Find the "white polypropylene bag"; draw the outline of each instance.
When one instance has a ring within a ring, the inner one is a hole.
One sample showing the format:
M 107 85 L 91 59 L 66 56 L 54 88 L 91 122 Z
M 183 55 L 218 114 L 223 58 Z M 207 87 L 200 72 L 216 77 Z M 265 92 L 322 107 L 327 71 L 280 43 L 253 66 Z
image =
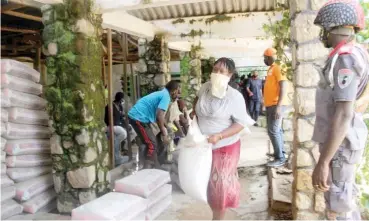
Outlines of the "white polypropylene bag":
M 10 179 L 7 175 L 1 175 L 1 188 L 6 188 L 4 187 L 12 186 L 14 185 L 14 181 Z
M 141 197 L 133 195 L 121 193 L 114 192 L 110 192 L 101 197 L 82 205 L 77 208 L 72 210 L 71 217 L 72 220 L 129 220 L 133 219 L 143 212 L 147 209 L 147 200 Z
M 40 193 L 41 193 L 52 187 L 54 183 L 53 184 L 53 179 L 52 174 L 49 174 L 38 177 L 18 183 L 15 184 L 16 190 L 16 194 L 15 198 L 20 201 L 26 201 Z
M 6 126 L 8 126 L 6 124 L 8 123 L 5 122 L 1 122 L 1 136 L 5 135 L 7 132 Z
M 208 143 L 206 137 L 202 135 L 196 120 L 196 118 L 191 122 L 187 136 L 179 143 L 180 152 L 178 162 L 178 170 L 179 180 L 181 185 L 181 189 L 188 195 L 200 201 L 207 202 L 207 189 L 211 171 L 212 161 L 212 145 Z
M 0 139 L 1 145 L 1 150 L 4 150 L 5 146 L 7 142 L 7 140 L 2 137 L 1 136 L 1 141 Z
M 46 111 L 34 110 L 16 107 L 14 107 L 8 109 L 8 121 L 14 123 L 25 124 L 44 125 L 48 125 L 49 117 Z
M 1 121 L 4 122 L 8 122 L 8 112 L 5 108 L 1 108 Z
M 48 139 L 23 139 L 19 140 L 8 140 L 5 146 L 5 150 L 8 155 L 24 155 L 43 154 L 47 154 L 51 152 L 50 147 L 50 140 Z
M 19 204 L 15 201 L 13 199 L 9 199 L 9 200 L 2 202 L 1 203 L 1 219 L 3 220 L 8 218 L 22 213 L 23 211 L 23 206 Z
M 5 175 L 6 173 L 7 167 L 5 163 L 1 163 L 1 175 Z
M 161 214 L 171 205 L 172 201 L 172 196 L 170 195 L 166 197 L 152 207 L 148 209 L 148 210 L 146 213 L 146 220 L 154 220 L 160 216 L 160 214 Z
M 49 155 L 21 155 L 19 156 L 8 156 L 6 159 L 6 163 L 8 167 L 15 167 L 20 168 L 29 167 L 44 166 L 51 165 L 52 163 L 51 156 Z
M 1 107 L 18 107 L 30 109 L 41 110 L 45 108 L 47 103 L 46 100 L 36 95 L 30 94 L 25 93 L 12 90 L 6 88 L 1 90 Z
M 6 160 L 5 161 L 6 157 L 6 152 L 5 151 L 1 151 L 1 163 L 4 163 Z
M 12 199 L 15 195 L 16 191 L 15 186 L 7 186 L 9 187 L 1 188 L 1 202 L 3 202 L 7 200 Z
M 38 95 L 40 95 L 42 92 L 42 85 L 29 80 L 13 76 L 6 74 L 1 74 L 1 88 L 8 88 L 12 90 Z
M 54 189 L 52 188 L 42 193 L 23 203 L 22 204 L 24 208 L 24 211 L 30 213 L 34 214 L 35 213 L 39 210 L 45 206 L 49 203 L 53 201 L 57 196 L 57 195 Z
M 31 80 L 34 82 L 39 82 L 40 80 L 40 73 L 36 71 L 36 70 L 25 64 L 21 62 L 15 60 L 7 59 L 1 59 L 1 74 L 7 74 L 21 78 Z
M 49 127 L 43 126 L 35 125 L 17 124 L 8 122 L 7 124 L 6 122 L 6 133 L 2 135 L 7 139 L 41 139 L 50 138 L 51 134 L 51 131 Z
M 170 182 L 170 177 L 169 172 L 161 170 L 155 169 L 144 169 L 132 175 L 126 177 L 119 180 L 115 181 L 115 191 L 139 196 L 146 198 L 152 193 L 160 187 L 169 182 Z
M 166 184 L 164 185 L 152 193 L 148 198 L 148 208 L 150 208 L 162 200 L 169 195 L 171 195 L 172 191 L 172 185 L 168 184 Z
M 143 221 L 146 220 L 146 214 L 147 213 L 143 212 L 141 213 L 135 217 L 130 220 L 139 220 Z
M 52 167 L 50 166 L 45 166 L 43 167 L 39 167 L 19 168 L 7 168 L 7 175 L 13 180 L 18 183 L 19 182 L 25 181 L 51 172 L 52 171 Z

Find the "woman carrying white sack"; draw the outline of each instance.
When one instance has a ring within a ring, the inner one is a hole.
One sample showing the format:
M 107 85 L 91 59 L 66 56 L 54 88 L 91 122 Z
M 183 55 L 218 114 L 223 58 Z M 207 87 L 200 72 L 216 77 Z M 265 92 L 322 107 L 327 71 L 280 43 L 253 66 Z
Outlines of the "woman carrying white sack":
M 208 201 L 213 213 L 213 220 L 223 220 L 227 208 L 237 208 L 239 204 L 240 190 L 240 184 L 238 180 L 238 174 L 237 167 L 240 156 L 240 132 L 245 129 L 248 130 L 247 126 L 255 123 L 247 113 L 244 99 L 241 93 L 227 84 L 236 70 L 234 61 L 224 57 L 219 59 L 215 62 L 211 76 L 211 81 L 204 84 L 199 91 L 194 103 L 194 112 L 191 114 L 197 116 L 199 128 L 204 135 L 208 136 L 208 142 L 212 144 L 212 165 L 208 189 Z

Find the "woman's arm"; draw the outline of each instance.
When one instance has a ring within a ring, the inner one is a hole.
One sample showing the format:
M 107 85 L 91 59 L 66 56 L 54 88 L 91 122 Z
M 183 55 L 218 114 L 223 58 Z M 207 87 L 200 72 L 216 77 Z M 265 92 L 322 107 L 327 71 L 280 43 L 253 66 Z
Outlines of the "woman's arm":
M 196 96 L 193 103 L 192 112 L 190 113 L 190 117 L 192 120 L 195 115 L 196 117 L 196 110 L 195 112 L 197 101 L 198 103 L 198 96 Z
M 215 144 L 221 140 L 232 136 L 242 131 L 244 128 L 245 127 L 238 123 L 233 123 L 231 126 L 220 133 L 212 135 L 208 138 L 208 142 L 214 144 Z

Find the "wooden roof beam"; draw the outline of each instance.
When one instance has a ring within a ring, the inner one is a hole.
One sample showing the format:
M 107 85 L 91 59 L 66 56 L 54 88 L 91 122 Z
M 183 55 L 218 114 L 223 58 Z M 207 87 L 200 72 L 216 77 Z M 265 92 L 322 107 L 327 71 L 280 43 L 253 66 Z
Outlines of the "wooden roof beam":
M 37 16 L 30 15 L 18 12 L 12 11 L 6 11 L 1 13 L 12 16 L 21 18 L 34 21 L 41 22 L 42 20 L 42 18 Z
M 4 12 L 14 10 L 25 7 L 24 5 L 20 4 L 13 3 L 9 3 L 5 5 L 2 5 L 1 8 L 1 12 L 4 13 Z
M 30 34 L 38 34 L 41 33 L 37 30 L 26 29 L 22 29 L 11 27 L 9 27 L 1 26 L 1 31 L 15 32 L 19 33 Z

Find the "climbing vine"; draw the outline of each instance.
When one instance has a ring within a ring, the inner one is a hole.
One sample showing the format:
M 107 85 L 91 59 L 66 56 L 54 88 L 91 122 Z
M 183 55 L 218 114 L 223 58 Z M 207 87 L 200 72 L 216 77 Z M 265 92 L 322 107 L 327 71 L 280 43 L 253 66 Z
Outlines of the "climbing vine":
M 278 4 L 277 12 L 279 10 L 282 14 L 282 20 L 273 23 L 269 16 L 269 23 L 262 26 L 267 35 L 272 36 L 273 40 L 273 46 L 277 51 L 277 59 L 276 63 L 280 65 L 283 74 L 290 80 L 292 80 L 293 74 L 292 65 L 292 61 L 288 57 L 284 51 L 285 47 L 290 45 L 291 41 L 290 36 L 290 30 L 291 22 L 289 10 L 287 6 L 282 4 Z
M 367 17 L 365 20 L 366 26 L 365 24 L 365 29 L 358 33 L 357 37 L 358 41 L 358 42 L 362 43 L 368 40 L 369 38 L 369 18 Z M 368 16 L 369 15 L 369 2 L 364 0 L 360 0 L 361 6 L 363 7 L 364 11 L 364 15 Z

